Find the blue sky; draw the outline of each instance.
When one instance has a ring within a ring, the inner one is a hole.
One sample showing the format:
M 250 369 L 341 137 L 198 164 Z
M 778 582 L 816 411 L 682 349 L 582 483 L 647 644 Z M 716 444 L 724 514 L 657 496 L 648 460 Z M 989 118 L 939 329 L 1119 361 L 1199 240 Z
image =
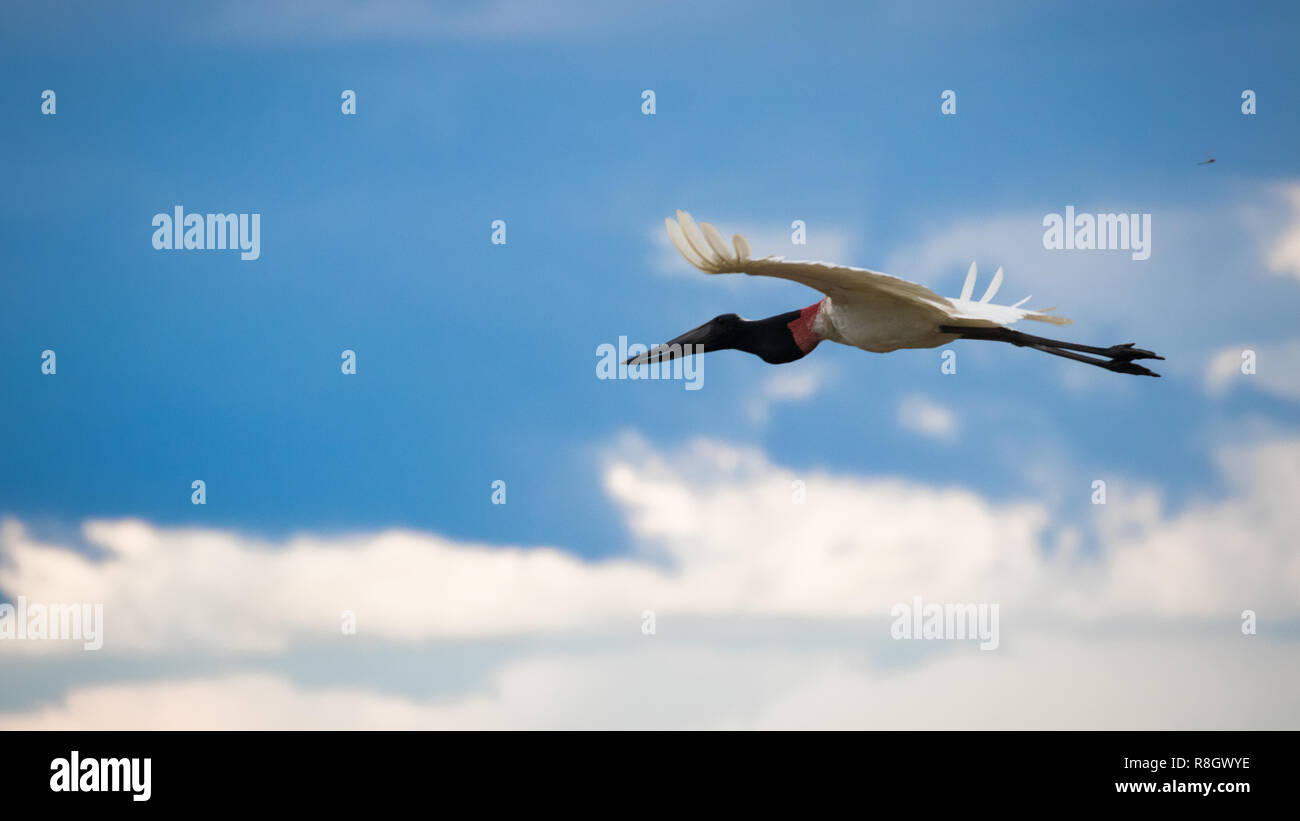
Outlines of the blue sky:
M 159 528 L 194 527 L 274 542 L 307 533 L 323 539 L 401 528 L 480 545 L 555 546 L 578 558 L 639 556 L 646 539 L 610 486 L 609 460 L 629 446 L 673 456 L 690 479 L 689 443 L 702 439 L 752 452 L 796 474 L 874 477 L 970 492 L 992 504 L 1035 503 L 1088 544 L 1106 542 L 1087 499 L 1094 479 L 1157 489 L 1169 516 L 1232 492 L 1221 454 L 1300 437 L 1294 318 L 1300 305 L 1300 263 L 1279 249 L 1299 222 L 1287 194 L 1300 178 L 1297 37 L 1300 11 L 1291 4 L 876 4 L 672 3 L 623 16 L 592 3 L 331 4 L 317 17 L 285 5 L 233 3 L 181 9 L 77 4 L 55 16 L 42 4 L 14 4 L 0 35 L 2 321 L 0 325 L 0 513 L 36 537 L 82 549 L 84 522 L 136 518 Z M 1132 341 L 1165 355 L 1161 380 L 1128 378 L 1011 347 L 958 342 L 959 373 L 941 375 L 938 350 L 875 355 L 827 344 L 803 361 L 775 368 L 735 351 L 707 357 L 704 386 L 595 379 L 595 347 L 620 337 L 655 344 L 724 311 L 762 318 L 813 303 L 821 296 L 789 282 L 708 279 L 671 255 L 661 223 L 678 208 L 750 237 L 757 255 L 816 256 L 892 272 L 955 296 L 971 259 L 985 276 L 1005 265 L 1004 300 L 1030 295 L 1076 321 L 1057 335 L 1098 345 Z M 1041 219 L 1065 208 L 1152 214 L 1153 256 L 1043 250 Z M 153 250 L 151 218 L 180 204 L 190 211 L 260 212 L 262 256 Z M 900 403 L 913 398 L 949 421 L 949 436 L 909 429 Z M 1260 350 L 1259 375 L 1244 377 L 1218 367 L 1243 347 Z M 797 218 L 808 224 L 808 251 L 781 242 Z M 25 660 L 30 691 L 54 669 Z M 40 115 L 40 91 L 57 91 L 57 115 Z M 357 116 L 340 114 L 341 90 L 357 91 Z M 357 375 L 339 373 L 341 350 L 357 351 Z M 508 505 L 489 504 L 494 479 L 508 482 Z M 958 92 L 957 115 L 940 115 L 942 90 Z M 191 480 L 207 482 L 207 505 L 190 505 Z M 1241 114 L 1241 90 L 1257 92 L 1258 114 Z M 41 374 L 40 354 L 57 351 L 58 375 Z M 507 244 L 489 242 L 494 219 L 507 221 Z M 655 90 L 657 113 L 641 114 L 641 90 Z

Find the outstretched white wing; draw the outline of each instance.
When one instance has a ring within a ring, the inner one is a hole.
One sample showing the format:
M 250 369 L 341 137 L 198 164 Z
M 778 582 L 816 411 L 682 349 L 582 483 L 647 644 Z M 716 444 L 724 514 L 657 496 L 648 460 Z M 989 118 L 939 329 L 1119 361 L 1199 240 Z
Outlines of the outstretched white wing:
M 801 283 L 828 295 L 838 304 L 866 301 L 881 303 L 895 301 L 934 311 L 939 319 L 957 325 L 985 326 L 1010 324 L 1022 318 L 1068 325 L 1068 320 L 1020 307 L 1024 301 L 1014 306 L 995 305 L 989 302 L 1001 282 L 1002 274 L 1000 268 L 982 301 L 974 302 L 969 299 L 974 283 L 975 266 L 971 268 L 962 296 L 956 299 L 945 298 L 924 286 L 886 274 L 863 269 L 810 261 L 787 261 L 779 257 L 751 258 L 748 241 L 737 233 L 730 249 L 718 230 L 708 223 L 696 224 L 689 214 L 679 210 L 676 219 L 665 219 L 669 236 L 677 249 L 692 265 L 709 274 L 736 273 L 781 278 Z

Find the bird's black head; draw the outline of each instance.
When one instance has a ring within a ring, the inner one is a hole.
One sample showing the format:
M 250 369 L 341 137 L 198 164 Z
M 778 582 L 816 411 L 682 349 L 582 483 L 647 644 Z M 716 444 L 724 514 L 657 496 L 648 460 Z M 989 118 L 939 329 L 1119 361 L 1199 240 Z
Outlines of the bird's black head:
M 628 359 L 626 363 L 630 365 L 674 359 L 684 355 L 731 349 L 739 350 L 754 354 L 772 364 L 791 362 L 803 357 L 811 348 L 805 350 L 797 343 L 790 324 L 801 318 L 801 311 L 793 311 L 757 321 L 746 320 L 734 313 L 722 314 L 666 343 L 650 351 Z
M 733 349 L 744 339 L 747 321 L 735 313 L 727 313 L 716 316 L 700 327 L 707 329 L 703 343 L 703 352 L 708 352 L 716 350 Z

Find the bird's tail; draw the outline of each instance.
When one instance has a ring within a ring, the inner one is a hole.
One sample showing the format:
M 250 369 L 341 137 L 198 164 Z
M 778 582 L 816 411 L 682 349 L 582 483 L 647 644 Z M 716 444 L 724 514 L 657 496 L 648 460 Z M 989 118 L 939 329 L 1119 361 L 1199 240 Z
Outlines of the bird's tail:
M 977 324 L 986 322 L 1004 325 L 1026 319 L 1058 325 L 1072 324 L 1072 320 L 1048 314 L 1056 308 L 1030 309 L 1021 307 L 1032 297 L 1026 297 L 1013 305 L 999 305 L 992 302 L 1004 278 L 1003 269 L 999 267 L 982 297 L 977 301 L 972 300 L 977 276 L 977 265 L 973 261 L 967 274 L 960 296 L 950 301 L 955 310 L 950 314 L 957 319 L 974 320 Z

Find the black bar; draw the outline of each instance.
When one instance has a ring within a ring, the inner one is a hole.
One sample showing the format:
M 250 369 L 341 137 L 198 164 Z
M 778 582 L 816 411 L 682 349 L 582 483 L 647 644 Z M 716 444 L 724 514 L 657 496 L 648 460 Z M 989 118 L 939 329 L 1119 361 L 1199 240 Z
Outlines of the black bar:
M 810 807 L 844 799 L 863 812 L 892 800 L 944 805 L 1027 808 L 1090 806 L 1184 809 L 1193 804 L 1217 811 L 1292 803 L 1297 758 L 1293 733 L 1211 732 L 547 733 L 315 732 L 6 732 L 0 759 L 5 804 L 22 800 L 49 809 L 115 807 L 131 811 L 161 808 L 245 809 L 276 805 L 333 810 L 408 801 L 434 814 L 450 812 L 456 800 L 481 808 L 519 801 L 540 811 L 558 801 L 587 806 L 612 788 L 623 796 L 608 815 L 644 804 L 685 807 L 702 788 L 709 802 L 726 795 L 733 802 L 804 801 Z M 114 792 L 52 791 L 51 781 L 76 750 L 83 779 L 89 758 L 96 773 L 103 773 L 102 759 L 136 758 L 149 760 L 149 799 L 136 801 L 130 789 Z M 1209 783 L 1209 795 L 1186 785 Z

